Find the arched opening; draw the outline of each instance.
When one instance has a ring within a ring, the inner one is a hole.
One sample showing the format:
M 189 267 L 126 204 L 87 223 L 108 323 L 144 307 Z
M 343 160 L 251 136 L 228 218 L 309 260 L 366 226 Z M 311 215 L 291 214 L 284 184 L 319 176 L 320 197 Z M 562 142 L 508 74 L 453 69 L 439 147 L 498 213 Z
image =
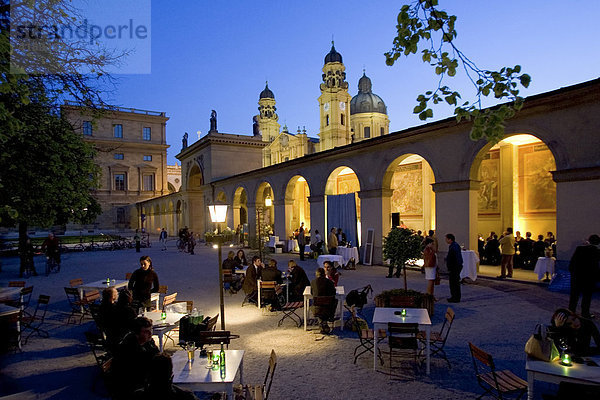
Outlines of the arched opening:
M 326 221 L 327 219 L 326 231 L 323 236 L 326 237 L 332 228 L 341 228 L 346 235 L 347 240 L 354 246 L 360 246 L 361 221 L 360 218 L 360 200 L 357 195 L 360 190 L 360 184 L 356 174 L 351 168 L 344 166 L 340 166 L 333 171 L 329 176 L 327 180 L 325 189 L 326 201 Z
M 188 182 L 188 190 L 199 190 L 201 187 L 203 183 L 202 178 L 202 172 L 198 166 L 199 165 L 194 165 L 191 169 L 189 173 Z
M 169 182 L 168 182 L 167 186 L 169 193 L 175 193 L 177 191 L 173 185 Z
M 383 188 L 392 190 L 392 194 L 389 199 L 390 205 L 390 226 L 404 226 L 417 231 L 426 232 L 431 229 L 435 229 L 435 196 L 431 186 L 435 181 L 433 172 L 429 164 L 422 156 L 415 154 L 405 154 L 395 159 L 388 167 L 384 176 Z
M 271 185 L 267 182 L 262 182 L 259 186 L 257 191 L 255 204 L 256 204 L 257 235 L 259 230 L 262 238 L 268 238 L 268 236 L 273 234 L 274 230 L 274 209 L 273 204 L 274 194 Z
M 305 225 L 305 229 L 310 230 L 310 205 L 308 199 L 310 192 L 308 184 L 305 178 L 299 175 L 296 175 L 290 179 L 286 187 L 285 202 L 285 221 L 286 233 L 289 237 L 299 226 L 303 221 Z
M 492 238 L 492 232 L 499 237 L 508 227 L 512 227 L 515 234 L 519 232 L 521 236 L 526 237 L 526 233 L 530 232 L 534 242 L 539 234 L 545 237 L 547 232 L 556 232 L 556 185 L 550 172 L 556 169 L 555 158 L 548 146 L 535 136 L 528 134 L 518 134 L 509 137 L 494 145 L 488 145 L 479 152 L 471 168 L 471 178 L 480 182 L 477 205 L 477 232 L 483 237 L 479 249 L 482 262 L 491 263 L 484 246 L 487 238 Z M 520 257 L 515 258 L 515 267 L 522 267 L 523 263 Z M 492 263 L 496 264 L 495 257 Z
M 247 195 L 246 191 L 243 187 L 239 187 L 234 191 L 233 202 L 233 228 L 237 230 L 237 227 L 240 226 L 241 233 L 245 239 L 243 240 L 247 240 L 247 233 L 248 231 L 247 226 L 248 222 L 247 209 Z

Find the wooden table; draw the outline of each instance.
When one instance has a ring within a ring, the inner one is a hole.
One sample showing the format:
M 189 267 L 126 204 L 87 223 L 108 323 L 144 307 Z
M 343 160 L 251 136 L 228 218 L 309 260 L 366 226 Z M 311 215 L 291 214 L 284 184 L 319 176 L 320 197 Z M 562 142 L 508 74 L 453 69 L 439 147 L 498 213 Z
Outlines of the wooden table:
M 426 334 L 426 374 L 430 375 L 430 341 L 431 321 L 426 309 L 418 308 L 405 308 L 406 312 L 406 316 L 395 315 L 395 312 L 400 312 L 403 308 L 386 308 L 376 307 L 373 317 L 374 345 L 373 351 L 374 355 L 374 370 L 376 370 L 378 359 L 378 335 L 379 329 L 383 329 L 387 330 L 388 323 L 417 323 L 421 329 L 425 330 Z
M 585 364 L 572 363 L 572 366 L 562 366 L 559 361 L 547 362 L 527 358 L 526 364 L 528 387 L 528 399 L 533 400 L 534 396 L 534 381 L 536 380 L 559 384 L 561 382 L 567 382 L 585 384 L 600 385 L 600 366 L 589 366 Z M 594 361 L 600 365 L 600 357 L 585 357 Z
M 3 301 L 15 299 L 15 298 L 20 296 L 21 290 L 22 289 L 24 289 L 20 287 L 0 287 L 0 301 Z
M 194 360 L 190 363 L 187 358 L 187 351 L 175 351 L 172 357 L 173 367 L 173 383 L 183 388 L 194 391 L 228 392 L 227 399 L 233 399 L 233 383 L 239 369 L 240 382 L 243 386 L 243 364 L 244 350 L 225 350 L 225 374 L 222 378 L 220 368 L 212 369 L 207 368 L 208 364 L 208 357 L 199 357 L 199 351 L 197 351 Z
M 0 304 L 0 317 L 10 316 L 14 315 L 18 315 L 21 311 L 18 307 L 15 307 L 4 304 Z M 17 318 L 16 325 L 18 338 L 17 343 L 20 350 L 21 348 L 21 335 L 20 318 Z
M 174 329 L 179 325 L 179 321 L 187 314 L 184 313 L 166 312 L 166 318 L 163 320 L 161 317 L 161 311 L 145 312 L 143 315 L 153 321 L 153 335 L 157 335 L 159 339 L 159 349 L 162 353 L 163 349 L 163 338 L 165 334 Z
M 345 295 L 344 286 L 336 286 L 336 297 L 338 301 L 337 308 L 337 313 L 340 317 L 341 326 L 341 330 L 343 331 L 344 323 L 343 312 L 342 303 L 343 305 Z M 312 290 L 310 285 L 305 287 L 303 294 L 304 298 L 304 330 L 307 331 L 307 323 L 309 308 L 309 302 L 312 297 Z

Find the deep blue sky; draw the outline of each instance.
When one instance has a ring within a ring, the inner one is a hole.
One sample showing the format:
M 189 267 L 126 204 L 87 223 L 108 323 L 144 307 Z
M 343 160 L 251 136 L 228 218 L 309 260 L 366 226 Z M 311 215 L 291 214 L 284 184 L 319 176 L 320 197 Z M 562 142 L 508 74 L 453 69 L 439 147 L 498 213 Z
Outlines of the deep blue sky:
M 119 75 L 119 85 L 111 100 L 117 105 L 166 112 L 170 119 L 167 124 L 167 140 L 171 147 L 168 152 L 169 164 L 173 164 L 181 146 L 181 137 L 186 130 L 192 143 L 197 139 L 196 131 L 208 132 L 211 108 L 217 110 L 219 132 L 251 134 L 252 116 L 257 113 L 258 96 L 267 79 L 275 95 L 281 125 L 286 124 L 294 133 L 298 125 L 305 126 L 310 136 L 317 137 L 319 122 L 318 98 L 324 57 L 329 51 L 333 34 L 336 48 L 342 54 L 352 95 L 357 94 L 357 84 L 364 66 L 373 83 L 373 91 L 387 103 L 391 132 L 422 124 L 412 112 L 417 95 L 435 87 L 437 79 L 430 67 L 420 61 L 419 55 L 399 60 L 393 67 L 386 66 L 383 53 L 391 48 L 398 10 L 403 2 L 393 1 L 251 1 L 152 1 L 152 52 L 151 75 Z M 522 94 L 532 95 L 600 77 L 600 58 L 598 51 L 600 0 L 573 2 L 561 0 L 440 0 L 440 7 L 457 16 L 458 46 L 482 68 L 492 69 L 519 64 L 532 76 L 532 85 Z M 463 78 L 450 83 L 463 91 L 463 99 L 472 98 L 473 91 L 467 87 Z M 452 115 L 453 108 L 441 105 L 434 109 L 436 120 Z

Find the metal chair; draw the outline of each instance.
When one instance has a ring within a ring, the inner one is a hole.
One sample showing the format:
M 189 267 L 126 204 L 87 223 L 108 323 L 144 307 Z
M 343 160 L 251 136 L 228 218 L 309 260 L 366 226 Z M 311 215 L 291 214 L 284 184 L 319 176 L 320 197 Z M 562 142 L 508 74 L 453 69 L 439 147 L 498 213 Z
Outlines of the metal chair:
M 504 395 L 513 393 L 518 394 L 517 400 L 526 393 L 529 384 L 509 370 L 497 371 L 492 356 L 469 342 L 469 346 L 478 383 L 483 390 L 484 388 L 484 393 L 477 398 L 480 399 L 488 393 L 497 399 L 503 400 Z
M 258 399 L 268 400 L 268 398 L 277 364 L 277 357 L 275 351 L 272 349 L 269 359 L 269 363 L 263 384 L 256 384 L 238 385 L 234 388 L 235 394 L 235 398 Z
M 430 337 L 430 357 L 439 354 L 448 364 L 449 368 L 452 368 L 444 349 L 447 339 L 455 317 L 455 313 L 449 306 L 446 311 L 445 318 L 439 331 L 431 332 Z M 426 331 L 420 331 L 417 337 L 420 342 L 425 346 L 426 344 Z M 424 347 L 419 352 L 419 356 L 422 356 L 425 349 Z
M 67 320 L 67 324 L 70 324 L 71 318 L 78 314 L 80 315 L 79 323 L 81 323 L 83 319 L 86 315 L 90 314 L 89 305 L 97 301 L 100 297 L 100 293 L 96 290 L 91 291 L 85 294 L 82 299 L 80 294 L 79 289 L 71 287 L 65 287 L 64 290 L 71 308 L 71 312 Z
M 390 378 L 392 375 L 392 371 L 393 355 L 400 353 L 412 353 L 415 365 L 417 363 L 418 349 L 418 343 L 417 336 L 419 331 L 417 323 L 388 323 L 388 336 L 390 372 L 389 371 Z
M 296 311 L 304 307 L 304 301 L 300 301 L 296 302 L 289 302 L 285 304 L 280 308 L 283 314 L 282 318 L 278 321 L 278 326 L 282 325 L 285 319 L 290 318 L 300 329 L 303 321 L 301 316 L 296 313 Z
M 40 295 L 34 313 L 30 316 L 23 316 L 22 319 L 23 326 L 23 330 L 30 329 L 31 331 L 25 338 L 22 344 L 26 344 L 28 340 L 33 334 L 37 334 L 38 336 L 46 338 L 49 337 L 49 333 L 46 330 L 40 329 L 44 322 L 50 297 L 46 295 Z
M 356 310 L 353 307 L 351 310 L 352 314 L 351 319 L 352 328 L 357 332 L 359 343 L 354 350 L 354 364 L 356 364 L 358 358 L 363 354 L 368 352 L 372 354 L 374 346 L 374 330 L 367 327 L 366 328 L 360 323 L 360 319 L 358 318 Z M 378 343 L 386 339 L 387 335 L 386 330 L 380 329 L 378 336 Z M 382 366 L 384 362 L 380 352 L 378 352 L 378 357 Z
M 12 300 L 6 301 L 6 304 L 10 305 L 14 307 L 22 309 L 23 315 L 30 316 L 32 315 L 26 310 L 29 306 L 33 290 L 33 286 L 28 287 L 23 287 L 20 291 L 20 295 L 18 300 Z M 18 287 L 20 286 L 15 286 Z

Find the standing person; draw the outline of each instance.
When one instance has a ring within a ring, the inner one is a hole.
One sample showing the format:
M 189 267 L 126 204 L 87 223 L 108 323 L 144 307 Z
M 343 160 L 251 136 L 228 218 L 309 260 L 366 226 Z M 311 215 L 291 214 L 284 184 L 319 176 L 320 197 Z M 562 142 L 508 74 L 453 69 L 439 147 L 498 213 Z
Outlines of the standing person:
M 136 252 L 138 252 L 139 254 L 141 247 L 141 237 L 139 231 L 139 229 L 136 229 L 134 237 Z
M 159 241 L 160 241 L 162 245 L 162 249 L 160 250 L 167 250 L 167 246 L 166 244 L 168 235 L 165 229 L 166 228 L 162 228 L 161 232 L 159 236 Z
M 26 268 L 29 268 L 34 276 L 38 275 L 35 268 L 34 257 L 34 249 L 33 245 L 29 236 L 27 236 L 20 255 L 21 260 L 20 264 L 19 277 L 22 278 Z
M 461 301 L 460 273 L 463 267 L 463 261 L 460 246 L 456 243 L 454 234 L 448 233 L 446 236 L 446 241 L 450 247 L 446 258 L 446 262 L 449 273 L 449 283 L 451 295 L 447 302 L 456 303 Z
M 337 233 L 338 246 L 346 246 L 347 240 L 346 235 L 342 230 L 342 228 L 338 228 Z
M 305 236 L 304 223 L 303 221 L 298 229 L 297 242 L 298 242 L 300 259 L 302 261 L 304 261 L 305 238 Z
M 151 299 L 151 293 L 156 293 L 159 289 L 159 282 L 157 274 L 153 269 L 151 257 L 147 256 L 142 256 L 140 259 L 140 268 L 134 271 L 128 283 L 128 289 L 132 291 L 133 302 L 134 309 L 139 310 L 140 307 L 148 308 L 151 304 L 150 297 Z
M 533 253 L 532 258 L 533 256 L 533 262 L 535 263 L 539 257 L 545 257 L 546 250 L 547 246 L 544 240 L 544 236 L 540 234 L 540 235 L 537 236 L 538 240 L 532 244 Z
M 310 286 L 310 281 L 304 269 L 297 265 L 293 259 L 288 262 L 289 282 L 289 299 L 291 302 L 302 301 L 303 299 L 303 294 L 306 286 Z
M 60 255 L 60 244 L 59 240 L 53 233 L 49 233 L 47 237 L 42 244 L 41 250 L 45 253 L 47 258 L 54 260 L 55 263 L 60 267 L 61 260 Z
M 434 287 L 437 271 L 437 258 L 436 253 L 434 249 L 433 239 L 427 237 L 424 242 L 425 246 L 423 253 L 424 264 L 425 274 L 425 278 L 427 281 L 427 293 L 433 296 L 434 294 Z
M 243 290 L 246 295 L 245 301 L 255 304 L 257 304 L 257 296 L 258 292 L 257 279 L 260 278 L 262 270 L 262 262 L 259 256 L 254 256 L 252 259 L 252 263 L 248 266 L 242 287 Z
M 338 242 L 335 231 L 335 227 L 331 228 L 329 236 L 328 234 L 327 245 L 329 253 L 329 254 L 334 255 L 336 254 L 338 245 Z
M 531 238 L 532 233 L 527 231 L 525 239 L 521 240 L 519 244 L 520 257 L 521 257 L 523 264 L 524 269 L 532 269 L 531 266 L 532 266 L 533 245 L 534 241 Z M 533 262 L 533 265 L 535 265 L 535 262 Z
M 315 233 L 311 238 L 311 250 L 319 255 L 323 254 L 323 250 L 322 248 L 323 242 L 322 237 L 317 229 L 316 231 L 315 229 Z
M 588 240 L 589 244 L 577 247 L 570 261 L 569 270 L 571 273 L 571 283 L 569 305 L 569 310 L 575 313 L 580 294 L 582 296 L 581 307 L 583 318 L 592 318 L 594 317 L 590 312 L 591 299 L 597 283 L 600 278 L 600 237 L 594 233 Z
M 508 227 L 499 242 L 500 245 L 502 258 L 501 259 L 501 274 L 496 278 L 503 279 L 507 278 L 512 278 L 513 274 L 513 259 L 515 252 L 515 241 L 514 237 L 512 233 L 513 231 L 511 227 Z
M 195 237 L 194 236 L 194 232 L 190 231 L 189 233 L 188 242 L 188 250 L 189 254 L 194 255 L 194 250 L 196 243 Z

